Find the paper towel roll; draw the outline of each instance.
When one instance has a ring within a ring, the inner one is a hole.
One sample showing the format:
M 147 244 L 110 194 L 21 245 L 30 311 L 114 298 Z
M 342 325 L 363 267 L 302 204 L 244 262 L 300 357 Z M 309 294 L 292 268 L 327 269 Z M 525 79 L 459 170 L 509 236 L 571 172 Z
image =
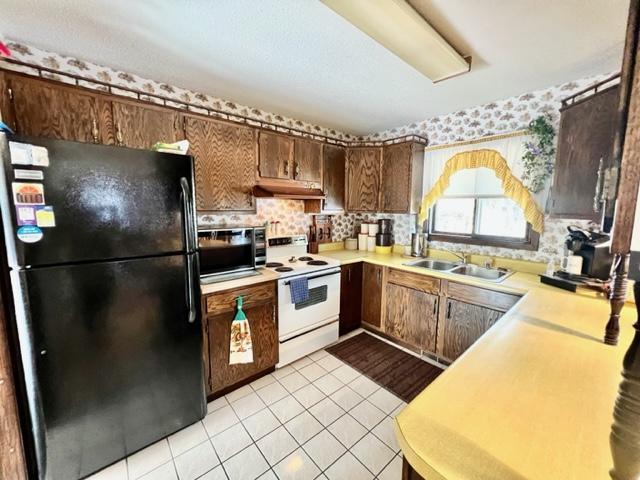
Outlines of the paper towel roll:
M 376 244 L 376 240 L 375 237 L 373 237 L 369 236 L 367 239 L 367 250 L 371 252 L 375 251 Z
M 367 241 L 368 243 L 368 238 L 369 238 L 367 234 L 359 234 L 358 237 L 358 250 L 366 251 L 368 246 Z

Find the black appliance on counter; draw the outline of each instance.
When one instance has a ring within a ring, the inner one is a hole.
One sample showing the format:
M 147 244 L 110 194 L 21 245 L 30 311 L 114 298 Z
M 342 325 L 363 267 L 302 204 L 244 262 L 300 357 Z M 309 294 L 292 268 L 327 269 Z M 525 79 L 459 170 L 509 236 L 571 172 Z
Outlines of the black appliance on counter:
M 574 226 L 568 226 L 569 233 L 566 238 L 565 243 L 566 249 L 576 255 L 583 258 L 581 275 L 591 278 L 603 280 L 609 280 L 613 261 L 613 255 L 609 252 L 610 244 L 610 235 L 602 232 L 596 232 L 588 230 L 584 230 Z
M 47 139 L 11 137 L 0 133 L 0 200 L 13 306 L 12 314 L 24 378 L 23 400 L 28 406 L 31 447 L 39 479 L 75 479 L 84 477 L 202 418 L 206 410 L 203 378 L 199 280 L 193 187 L 193 159 L 188 156 Z
M 204 283 L 228 280 L 254 274 L 256 268 L 266 265 L 266 232 L 264 227 L 256 226 L 225 226 L 213 227 L 201 227 L 198 231 L 198 241 L 201 278 Z

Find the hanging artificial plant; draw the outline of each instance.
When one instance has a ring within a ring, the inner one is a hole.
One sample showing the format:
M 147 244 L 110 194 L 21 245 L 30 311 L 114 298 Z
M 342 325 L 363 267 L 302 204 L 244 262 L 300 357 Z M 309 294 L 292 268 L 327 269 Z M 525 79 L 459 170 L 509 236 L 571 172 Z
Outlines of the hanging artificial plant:
M 525 147 L 526 151 L 522 157 L 524 170 L 522 178 L 529 190 L 533 193 L 538 193 L 543 189 L 548 178 L 553 171 L 555 156 L 555 132 L 551 122 L 551 116 L 547 114 L 546 115 L 538 117 L 531 121 L 528 127 L 528 134 L 533 137 L 532 141 L 526 142 Z

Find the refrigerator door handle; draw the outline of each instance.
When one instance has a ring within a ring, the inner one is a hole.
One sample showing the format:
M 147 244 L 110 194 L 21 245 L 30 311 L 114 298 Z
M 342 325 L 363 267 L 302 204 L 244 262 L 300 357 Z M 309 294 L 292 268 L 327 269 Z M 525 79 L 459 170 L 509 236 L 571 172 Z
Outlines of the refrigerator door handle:
M 194 254 L 186 254 L 187 270 L 187 289 L 186 293 L 188 309 L 188 323 L 194 323 L 196 319 L 197 315 L 195 300 L 194 275 L 195 277 L 194 268 L 194 260 L 193 258 Z
M 189 183 L 185 177 L 180 178 L 181 190 L 181 197 L 183 209 L 184 234 L 185 238 L 185 247 L 188 253 L 195 251 L 195 230 L 193 220 L 194 213 L 192 207 L 192 198 Z

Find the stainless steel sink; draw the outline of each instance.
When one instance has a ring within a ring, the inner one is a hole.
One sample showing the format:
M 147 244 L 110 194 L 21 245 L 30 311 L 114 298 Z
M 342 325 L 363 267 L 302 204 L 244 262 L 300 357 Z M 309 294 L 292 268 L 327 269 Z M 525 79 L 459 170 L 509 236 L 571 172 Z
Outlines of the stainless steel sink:
M 430 259 L 428 258 L 406 263 L 405 265 L 409 266 L 418 267 L 435 270 L 444 271 L 451 270 L 459 264 L 453 262 L 443 261 L 445 260 Z
M 502 269 L 487 268 L 471 264 L 464 264 L 442 260 L 425 258 L 406 263 L 403 265 L 440 271 L 463 276 L 467 276 L 493 282 L 499 282 L 511 275 L 513 271 Z
M 449 271 L 450 273 L 478 278 L 495 282 L 498 282 L 503 280 L 513 272 L 507 270 L 486 268 L 475 265 L 467 264 L 459 265 Z

